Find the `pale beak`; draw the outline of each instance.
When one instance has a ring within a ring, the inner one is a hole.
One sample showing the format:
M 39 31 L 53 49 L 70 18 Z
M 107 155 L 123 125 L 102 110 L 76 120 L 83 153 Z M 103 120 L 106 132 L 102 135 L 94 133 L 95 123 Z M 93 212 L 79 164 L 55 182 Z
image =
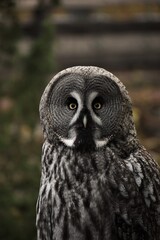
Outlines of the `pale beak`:
M 86 129 L 87 123 L 87 117 L 85 115 L 83 119 L 83 124 Z

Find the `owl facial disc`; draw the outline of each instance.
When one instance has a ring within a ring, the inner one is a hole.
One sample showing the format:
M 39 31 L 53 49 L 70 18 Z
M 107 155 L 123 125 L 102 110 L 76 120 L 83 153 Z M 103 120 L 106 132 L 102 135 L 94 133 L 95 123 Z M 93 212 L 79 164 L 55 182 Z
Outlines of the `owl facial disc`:
M 126 111 L 125 106 L 130 102 L 128 95 L 120 81 L 112 74 L 102 69 L 95 67 L 74 67 L 65 70 L 57 74 L 51 81 L 46 88 L 42 96 L 40 104 L 40 117 L 45 138 L 50 142 L 59 141 L 63 142 L 67 147 L 85 150 L 100 148 L 106 145 L 115 137 L 116 133 L 122 129 L 120 125 L 123 123 L 125 117 L 125 112 L 129 113 L 129 110 Z
M 69 131 L 68 132 L 68 138 L 61 138 L 61 140 L 66 146 L 70 147 L 74 147 L 81 150 L 88 149 L 98 148 L 103 146 L 107 144 L 109 139 L 107 138 L 99 138 L 99 139 L 95 136 L 100 136 L 100 134 L 98 131 L 98 126 L 101 127 L 102 125 L 101 119 L 95 113 L 92 108 L 93 103 L 97 96 L 98 96 L 98 92 L 94 91 L 89 94 L 88 99 L 82 98 L 78 92 L 74 91 L 69 94 L 73 97 L 74 97 L 77 102 L 77 109 L 69 125 L 70 127 Z M 97 105 L 98 108 L 101 105 Z

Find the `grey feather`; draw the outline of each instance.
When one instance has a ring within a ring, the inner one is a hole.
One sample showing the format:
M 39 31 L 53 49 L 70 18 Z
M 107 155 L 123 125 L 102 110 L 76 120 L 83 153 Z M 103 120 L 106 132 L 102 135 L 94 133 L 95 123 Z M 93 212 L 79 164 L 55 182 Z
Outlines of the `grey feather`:
M 42 150 L 42 170 L 39 195 L 37 203 L 37 240 L 80 240 L 84 239 L 97 240 L 160 240 L 160 168 L 143 146 L 141 146 L 138 140 L 133 119 L 131 101 L 127 91 L 122 83 L 111 73 L 101 68 L 89 66 L 90 67 L 76 66 L 62 71 L 53 77 L 43 93 L 40 104 L 40 118 L 44 134 L 44 142 Z

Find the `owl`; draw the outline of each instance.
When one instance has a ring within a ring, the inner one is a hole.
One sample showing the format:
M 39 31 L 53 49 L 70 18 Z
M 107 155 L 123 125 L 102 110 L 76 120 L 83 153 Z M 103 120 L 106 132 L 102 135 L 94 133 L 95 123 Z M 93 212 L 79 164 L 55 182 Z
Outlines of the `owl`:
M 42 149 L 42 168 L 39 195 L 37 203 L 37 216 L 36 220 L 38 240 L 160 240 L 160 169 L 156 163 L 138 140 L 133 119 L 131 101 L 127 91 L 121 81 L 111 73 L 102 68 L 91 66 L 76 66 L 64 70 L 55 75 L 46 88 L 42 96 L 40 103 L 40 119 L 44 135 L 44 143 Z

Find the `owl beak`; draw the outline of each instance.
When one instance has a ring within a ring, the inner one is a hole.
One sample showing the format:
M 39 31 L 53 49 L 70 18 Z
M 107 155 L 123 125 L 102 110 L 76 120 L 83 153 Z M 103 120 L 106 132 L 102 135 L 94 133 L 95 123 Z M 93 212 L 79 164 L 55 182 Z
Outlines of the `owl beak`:
M 86 114 L 83 118 L 83 123 L 85 129 L 87 125 L 87 119 Z

